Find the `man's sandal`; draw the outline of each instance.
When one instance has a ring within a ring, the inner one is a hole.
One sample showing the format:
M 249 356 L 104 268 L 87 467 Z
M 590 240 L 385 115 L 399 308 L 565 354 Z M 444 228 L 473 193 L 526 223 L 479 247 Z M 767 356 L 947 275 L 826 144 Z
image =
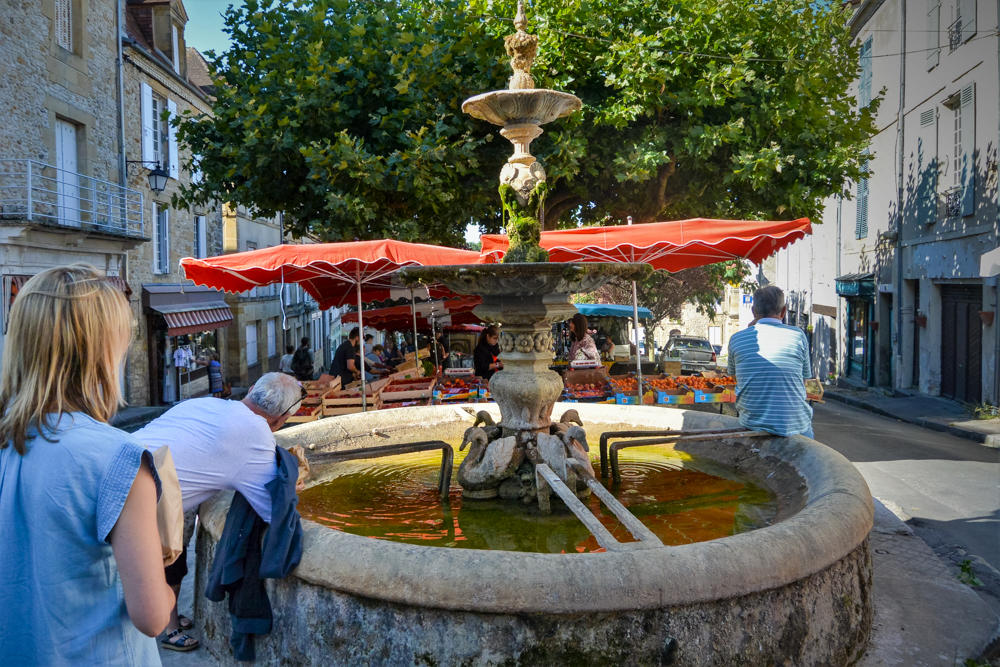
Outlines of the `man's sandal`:
M 178 617 L 178 626 L 181 630 L 185 631 L 190 630 L 193 626 L 193 621 L 189 618 L 180 614 Z
M 179 628 L 167 634 L 160 643 L 163 648 L 181 652 L 185 652 L 193 650 L 199 647 L 200 643 L 197 639 L 184 634 L 182 630 Z

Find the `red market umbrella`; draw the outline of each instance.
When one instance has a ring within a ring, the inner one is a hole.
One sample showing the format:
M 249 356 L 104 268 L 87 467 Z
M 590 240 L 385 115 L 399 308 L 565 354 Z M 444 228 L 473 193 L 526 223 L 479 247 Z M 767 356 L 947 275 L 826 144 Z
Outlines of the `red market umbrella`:
M 481 319 L 472 313 L 473 309 L 481 303 L 481 298 L 473 295 L 451 299 L 427 302 L 414 306 L 402 305 L 369 310 L 364 313 L 364 321 L 367 326 L 386 331 L 399 331 L 408 330 L 412 323 L 411 316 L 415 314 L 417 322 L 422 328 L 429 328 L 432 313 L 438 319 L 446 315 L 453 325 L 462 324 L 477 324 Z M 355 322 L 359 318 L 356 312 L 345 313 L 342 319 L 345 323 Z
M 696 219 L 603 227 L 587 227 L 564 230 L 542 231 L 540 245 L 549 251 L 551 262 L 644 262 L 658 269 L 672 272 L 733 259 L 748 259 L 758 264 L 768 256 L 812 232 L 810 221 L 806 218 L 789 221 L 754 221 Z M 507 251 L 507 237 L 503 235 L 482 235 L 481 261 L 488 263 L 498 262 Z
M 317 244 L 289 244 L 203 259 L 183 258 L 180 263 L 187 278 L 198 284 L 230 292 L 243 292 L 258 286 L 280 283 L 298 283 L 317 301 L 322 309 L 346 304 L 355 298 L 358 310 L 359 329 L 364 330 L 361 314 L 363 293 L 368 301 L 390 297 L 392 276 L 405 266 L 467 264 L 479 262 L 479 252 L 392 240 L 373 240 L 352 242 Z M 364 354 L 361 354 L 362 405 L 366 410 Z
M 756 221 L 693 219 L 632 225 L 630 216 L 628 225 L 545 231 L 541 232 L 540 245 L 549 251 L 550 262 L 644 262 L 655 269 L 673 272 L 733 259 L 748 259 L 759 264 L 765 258 L 811 232 L 811 222 L 806 218 L 789 221 Z M 481 260 L 485 263 L 499 262 L 508 248 L 508 238 L 504 235 L 481 235 Z M 633 299 L 637 374 L 641 396 L 642 378 L 638 350 L 638 325 L 636 289 L 633 282 Z

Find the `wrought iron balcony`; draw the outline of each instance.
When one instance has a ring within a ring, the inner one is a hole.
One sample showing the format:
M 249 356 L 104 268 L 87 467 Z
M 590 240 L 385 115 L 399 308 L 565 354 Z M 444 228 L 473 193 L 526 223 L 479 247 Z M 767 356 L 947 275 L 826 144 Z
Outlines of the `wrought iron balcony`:
M 954 51 L 960 47 L 963 41 L 962 30 L 962 19 L 959 18 L 949 25 L 948 30 L 949 50 Z
M 58 168 L 38 161 L 26 159 L 0 159 L 0 221 L 23 221 L 67 228 L 75 228 L 137 238 L 144 237 L 143 196 L 141 192 L 120 186 L 114 183 Z
M 959 217 L 962 212 L 962 190 L 959 186 L 948 190 L 944 194 L 946 217 Z

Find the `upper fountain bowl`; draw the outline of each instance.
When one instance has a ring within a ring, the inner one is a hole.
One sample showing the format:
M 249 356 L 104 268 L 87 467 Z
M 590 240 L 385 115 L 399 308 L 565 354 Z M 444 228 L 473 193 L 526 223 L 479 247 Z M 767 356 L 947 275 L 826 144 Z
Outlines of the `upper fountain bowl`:
M 582 105 L 580 98 L 568 93 L 545 89 L 521 89 L 517 90 L 500 90 L 479 94 L 464 101 L 462 108 L 464 113 L 499 126 L 526 123 L 542 125 L 559 118 L 564 117 L 580 109 Z

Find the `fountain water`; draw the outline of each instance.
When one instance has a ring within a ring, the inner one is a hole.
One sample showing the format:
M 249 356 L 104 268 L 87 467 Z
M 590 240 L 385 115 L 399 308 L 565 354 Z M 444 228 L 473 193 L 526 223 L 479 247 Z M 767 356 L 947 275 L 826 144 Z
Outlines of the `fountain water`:
M 563 381 L 547 368 L 551 354 L 550 324 L 572 315 L 571 293 L 593 290 L 613 277 L 639 279 L 649 267 L 623 264 L 549 264 L 538 242 L 546 189 L 544 169 L 530 153 L 530 142 L 541 133 L 541 125 L 580 108 L 580 100 L 566 93 L 535 88 L 529 69 L 537 47 L 519 2 L 516 33 L 505 40 L 514 69 L 509 88 L 467 99 L 462 109 L 502 127 L 515 151 L 502 170 L 500 189 L 511 247 L 502 265 L 408 268 L 406 281 L 444 283 L 457 292 L 482 294 L 481 318 L 503 324 L 501 343 L 505 365 L 489 382 L 496 404 L 485 423 L 473 415 L 483 406 L 403 408 L 325 419 L 281 431 L 279 445 L 314 443 L 316 452 L 351 453 L 395 442 L 463 439 L 473 447 L 456 476 L 470 502 L 500 496 L 522 513 L 528 503 L 551 510 L 553 492 L 584 523 L 605 550 L 597 553 L 547 553 L 431 547 L 365 538 L 304 521 L 304 556 L 293 577 L 267 585 L 275 613 L 275 633 L 256 643 L 260 660 L 284 664 L 678 664 L 690 665 L 852 664 L 864 650 L 871 624 L 871 562 L 867 544 L 874 509 L 865 482 L 845 458 L 809 439 L 742 432 L 732 418 L 678 410 L 639 406 L 556 404 Z M 777 506 L 773 525 L 728 537 L 667 548 L 595 480 L 585 432 L 570 414 L 553 425 L 551 414 L 574 408 L 584 423 L 703 433 L 683 443 L 683 450 L 736 470 L 773 494 Z M 227 610 L 196 597 L 196 614 L 207 648 L 224 662 L 229 661 Z M 211 562 L 230 501 L 225 496 L 203 505 L 196 566 L 203 577 Z M 592 493 L 599 497 L 636 539 L 632 543 L 615 541 L 577 498 Z M 703 434 L 730 430 L 718 438 Z

